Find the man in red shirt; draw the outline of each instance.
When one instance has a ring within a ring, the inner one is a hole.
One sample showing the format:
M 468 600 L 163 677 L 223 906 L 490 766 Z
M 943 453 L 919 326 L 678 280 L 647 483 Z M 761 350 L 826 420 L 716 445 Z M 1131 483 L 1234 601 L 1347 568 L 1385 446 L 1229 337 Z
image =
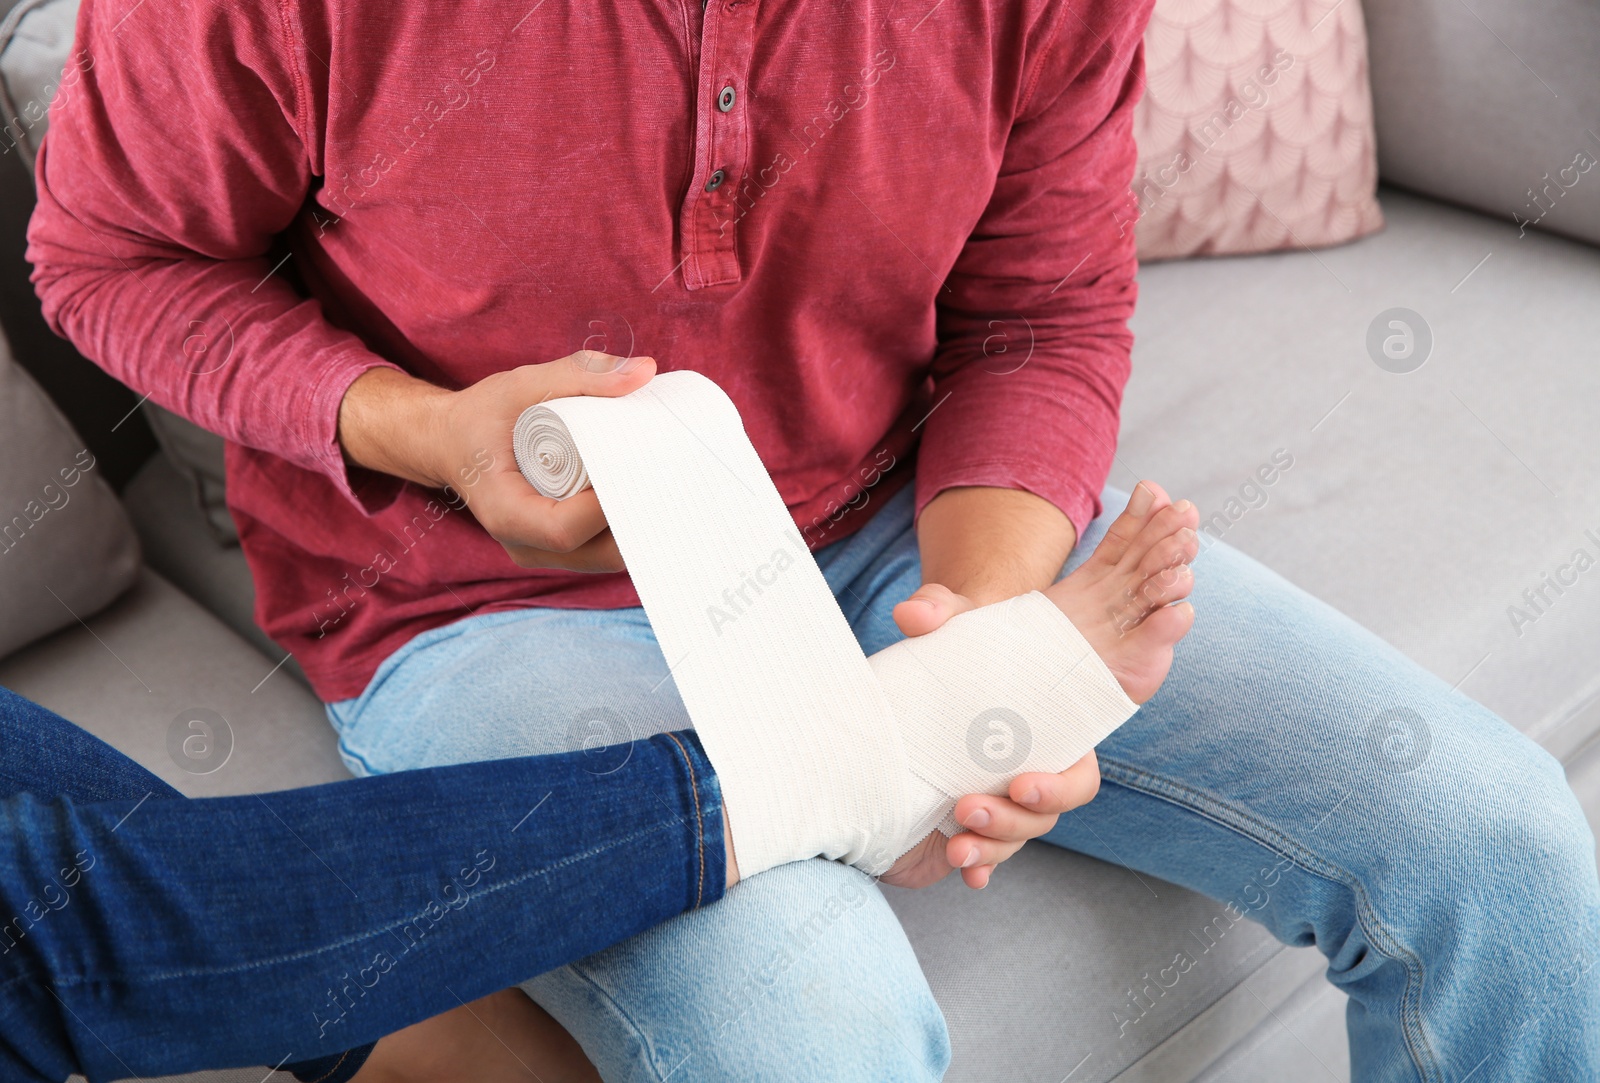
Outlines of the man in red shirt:
M 255 0 L 219 6 L 87 0 L 78 27 L 84 78 L 58 101 L 38 167 L 40 206 L 30 233 L 37 285 L 52 323 L 122 381 L 228 439 L 228 499 L 257 584 L 257 621 L 299 660 L 340 731 L 344 757 L 357 772 L 534 752 L 684 724 L 670 681 L 592 494 L 554 506 L 522 483 L 508 452 L 512 419 L 553 386 L 616 394 L 662 368 L 695 368 L 726 389 L 867 650 L 897 638 L 892 609 L 910 632 L 947 609 L 1046 586 L 1096 541 L 1128 363 L 1136 261 L 1125 218 L 1148 0 L 782 3 L 772 0 L 658 0 L 613 5 Z M 1106 790 L 1048 837 L 1230 900 L 1258 869 L 1289 856 L 1307 883 L 1250 912 L 1287 940 L 1314 934 L 1361 1011 L 1359 1078 L 1441 1078 L 1445 1057 L 1426 1033 L 1472 1034 L 1527 1064 L 1572 1066 L 1595 1031 L 1579 1022 L 1521 1034 L 1507 1005 L 1530 1000 L 1597 912 L 1591 840 L 1548 756 L 1378 642 L 1222 545 L 1203 557 L 1196 628 L 1162 692 L 1100 749 Z M 574 1034 L 607 1077 L 739 1078 L 920 1079 L 949 1061 L 942 1019 L 886 904 L 839 866 L 810 861 L 750 881 L 718 907 L 525 986 Z M 1462 724 L 1404 794 L 1326 750 L 1360 749 L 1377 712 L 1400 701 Z M 1086 796 L 1083 771 L 994 813 L 1038 834 Z M 1422 809 L 1475 843 L 1420 852 L 1370 829 Z M 1513 968 L 1467 931 L 1538 911 L 1539 935 Z M 1527 782 L 1465 797 L 1454 773 L 1484 759 L 1521 763 Z M 787 962 L 773 963 L 772 936 L 841 907 L 849 915 Z M 1421 999 L 1421 975 L 1442 970 L 1483 995 Z M 1600 969 L 1559 1011 L 1600 1016 Z M 1472 883 L 1472 921 L 1443 915 L 1431 901 Z M 984 844 L 968 879 L 977 885 L 1015 843 Z M 1511 818 L 1540 840 L 1508 854 L 1499 826 Z M 1566 909 L 1518 905 L 1555 882 Z M 1327 824 L 1341 792 L 1362 797 Z

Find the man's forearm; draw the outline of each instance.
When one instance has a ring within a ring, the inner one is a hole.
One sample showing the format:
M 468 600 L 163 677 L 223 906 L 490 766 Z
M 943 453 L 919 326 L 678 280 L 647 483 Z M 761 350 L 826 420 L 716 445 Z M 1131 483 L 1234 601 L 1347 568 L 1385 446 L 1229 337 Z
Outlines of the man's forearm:
M 924 583 L 938 583 L 983 605 L 1042 588 L 1054 581 L 1076 541 L 1076 530 L 1064 514 L 1048 501 L 1026 491 L 984 487 L 959 487 L 945 490 L 928 503 L 918 520 L 917 529 Z
M 431 487 L 442 487 L 449 479 L 438 476 L 433 450 L 438 444 L 435 433 L 437 410 L 440 401 L 451 393 L 395 369 L 373 368 L 355 378 L 341 402 L 338 423 L 338 439 L 348 462 Z

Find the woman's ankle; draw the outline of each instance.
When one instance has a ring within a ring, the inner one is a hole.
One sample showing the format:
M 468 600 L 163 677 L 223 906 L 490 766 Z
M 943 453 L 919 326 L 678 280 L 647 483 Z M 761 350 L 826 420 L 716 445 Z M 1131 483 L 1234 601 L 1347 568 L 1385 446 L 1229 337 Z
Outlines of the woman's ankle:
M 736 859 L 731 826 L 731 819 L 725 807 L 723 813 L 726 877 L 725 888 L 730 888 L 739 881 L 740 877 Z

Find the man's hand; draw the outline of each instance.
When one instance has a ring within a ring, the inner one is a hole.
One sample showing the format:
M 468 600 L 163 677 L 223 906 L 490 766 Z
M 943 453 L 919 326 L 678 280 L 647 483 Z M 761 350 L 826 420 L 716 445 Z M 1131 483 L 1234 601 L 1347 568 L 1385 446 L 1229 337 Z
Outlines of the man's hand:
M 341 403 L 337 435 L 349 462 L 431 487 L 458 489 L 476 519 L 520 567 L 603 572 L 621 571 L 624 564 L 592 489 L 560 502 L 541 496 L 522 476 L 513 457 L 512 432 L 523 409 L 553 398 L 583 395 L 618 397 L 637 389 L 655 375 L 656 362 L 650 357 L 624 358 L 592 351 L 582 351 L 549 363 L 524 366 L 489 376 L 462 390 L 453 393 L 392 369 L 374 368 L 354 380 Z
M 1014 855 L 1027 840 L 1047 834 L 1055 825 L 1059 815 L 1087 803 L 1096 795 L 1100 782 L 1097 759 L 1092 751 L 1062 773 L 1025 773 L 1014 779 L 1008 788 L 1009 798 L 982 794 L 967 795 L 957 802 L 953 816 L 968 830 L 947 839 L 936 830 L 908 853 L 881 879 L 900 887 L 924 887 L 941 879 L 953 868 L 959 868 L 965 884 L 978 890 L 986 886 L 996 865 Z M 894 620 L 907 635 L 928 634 L 959 613 L 977 607 L 972 600 L 935 584 L 925 585 L 894 609 Z

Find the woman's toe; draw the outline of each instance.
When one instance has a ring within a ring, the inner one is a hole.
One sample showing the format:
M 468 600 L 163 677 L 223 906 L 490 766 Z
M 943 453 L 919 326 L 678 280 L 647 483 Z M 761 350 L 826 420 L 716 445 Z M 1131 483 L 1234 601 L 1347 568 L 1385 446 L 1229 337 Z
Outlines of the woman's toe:
M 1108 565 L 1115 565 L 1121 560 L 1131 542 L 1137 537 L 1152 515 L 1170 504 L 1170 499 L 1162 488 L 1151 481 L 1141 481 L 1136 487 L 1124 511 L 1115 519 L 1090 559 Z
M 1126 548 L 1118 566 L 1130 572 L 1135 572 L 1153 548 L 1168 538 L 1176 534 L 1187 525 L 1186 520 L 1191 517 L 1194 507 L 1189 501 L 1183 500 L 1154 512 Z
M 1153 609 L 1166 606 L 1187 597 L 1193 591 L 1193 571 L 1187 564 L 1176 564 L 1161 570 L 1147 580 L 1143 594 Z
M 1171 648 L 1191 629 L 1194 618 L 1193 605 L 1185 601 L 1174 605 L 1167 605 L 1156 609 L 1131 633 L 1140 648 L 1153 651 Z
M 1137 574 L 1150 577 L 1172 566 L 1191 563 L 1198 553 L 1198 533 L 1191 528 L 1183 526 L 1175 533 L 1163 539 L 1153 546 L 1138 565 Z

